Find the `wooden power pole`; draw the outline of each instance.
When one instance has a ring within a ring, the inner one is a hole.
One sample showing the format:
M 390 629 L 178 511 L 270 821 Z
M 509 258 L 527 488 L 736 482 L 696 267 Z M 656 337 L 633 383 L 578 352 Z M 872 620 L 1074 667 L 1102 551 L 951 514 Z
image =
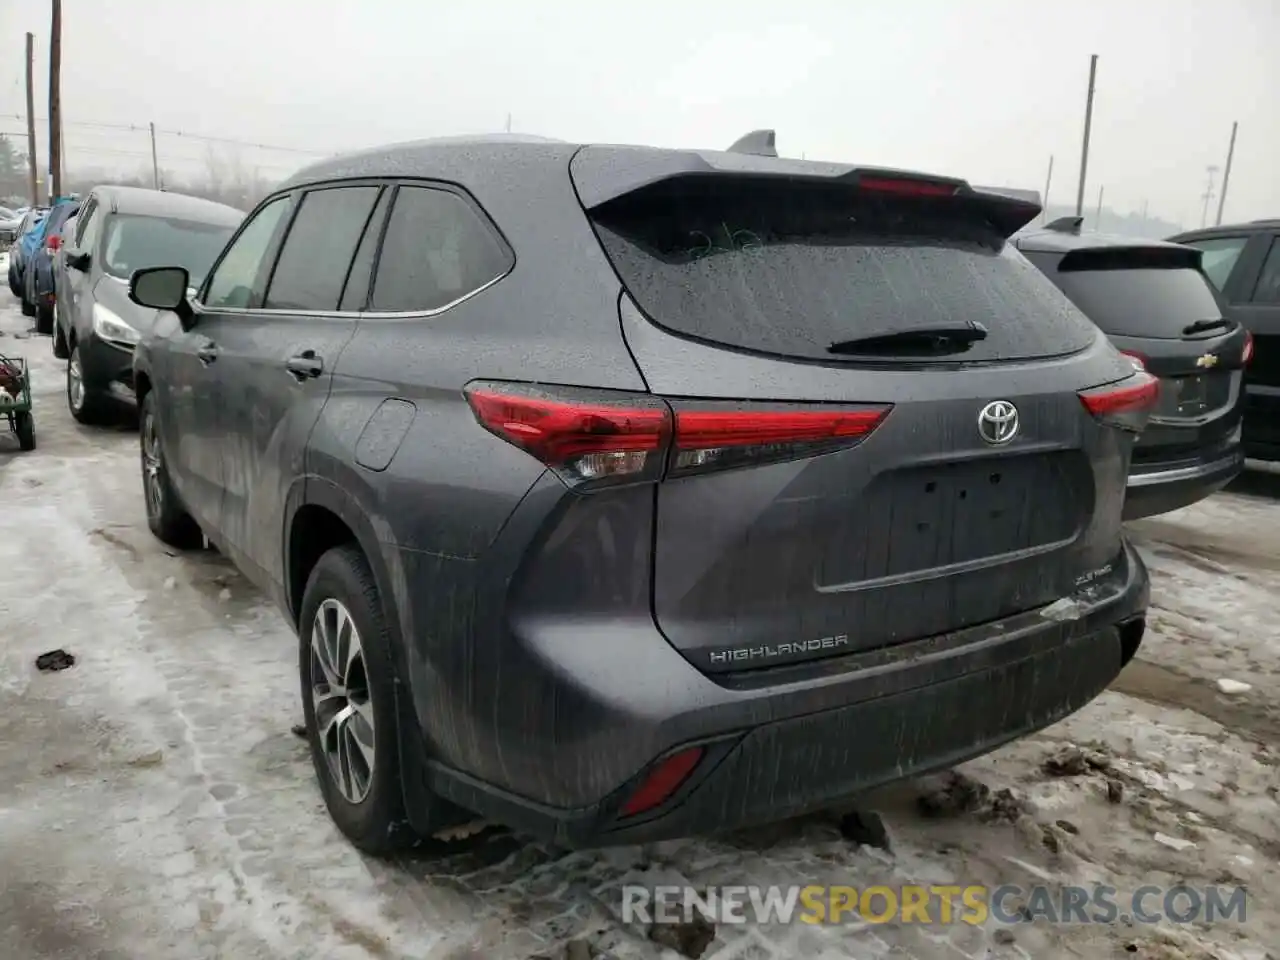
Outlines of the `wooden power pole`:
M 62 162 L 60 86 L 61 34 L 61 0 L 52 0 L 51 41 L 50 58 L 49 93 L 51 203 L 62 195 Z
M 34 207 L 39 204 L 38 189 L 38 167 L 35 125 L 34 92 L 34 35 L 28 31 L 26 35 L 26 105 L 27 121 L 28 189 L 30 205 Z

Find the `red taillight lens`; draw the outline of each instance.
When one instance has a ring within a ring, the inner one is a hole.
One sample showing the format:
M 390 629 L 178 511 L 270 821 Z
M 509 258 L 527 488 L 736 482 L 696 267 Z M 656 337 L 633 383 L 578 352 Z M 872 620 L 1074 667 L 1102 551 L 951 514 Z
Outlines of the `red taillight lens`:
M 1146 358 L 1142 354 L 1132 351 L 1123 350 L 1119 351 L 1128 358 L 1133 364 L 1137 370 L 1144 372 L 1148 372 L 1148 366 Z
M 621 812 L 622 816 L 634 816 L 657 807 L 671 796 L 687 779 L 701 760 L 704 752 L 702 748 L 696 747 L 675 754 L 662 761 L 654 768 L 622 807 Z
M 477 384 L 466 388 L 466 396 L 479 422 L 496 435 L 527 451 L 570 481 L 584 482 L 608 478 L 660 476 L 670 431 L 670 410 L 663 401 L 641 395 L 610 396 L 606 392 L 559 391 L 554 394 L 528 386 Z
M 1248 366 L 1253 358 L 1254 352 L 1254 339 L 1251 332 L 1246 331 L 1246 336 L 1241 362 L 1242 366 Z
M 851 445 L 865 438 L 881 424 L 891 408 L 887 406 L 868 406 L 841 410 L 794 410 L 776 411 L 677 409 L 675 416 L 675 442 L 671 469 L 673 474 L 725 468 L 743 462 L 759 463 L 809 455 Z
M 760 409 L 739 404 L 714 404 L 664 400 L 652 395 L 503 383 L 473 383 L 464 392 L 479 422 L 488 430 L 539 459 L 571 484 L 647 481 L 750 464 L 760 464 L 814 455 L 857 444 L 875 430 L 892 408 L 888 405 L 811 409 Z
M 61 243 L 60 236 L 55 234 L 48 237 L 46 243 L 47 248 L 52 251 L 57 251 L 59 248 Z
M 857 184 L 858 188 L 904 196 L 929 196 L 933 197 L 954 196 L 958 189 L 957 185 L 909 178 L 893 177 L 860 177 Z
M 1145 371 L 1135 371 L 1134 375 L 1118 382 L 1081 392 L 1079 396 L 1086 409 L 1094 416 L 1114 426 L 1137 432 L 1142 430 L 1149 414 L 1159 397 L 1159 380 Z

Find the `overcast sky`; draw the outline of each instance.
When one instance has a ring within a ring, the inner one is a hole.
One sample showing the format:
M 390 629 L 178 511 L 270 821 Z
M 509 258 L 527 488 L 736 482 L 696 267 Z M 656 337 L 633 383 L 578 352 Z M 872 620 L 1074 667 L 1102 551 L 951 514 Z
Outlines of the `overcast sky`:
M 502 130 L 510 113 L 513 130 L 575 140 L 723 147 L 751 128 L 774 127 L 782 154 L 916 168 L 966 177 L 975 183 L 1043 188 L 1049 156 L 1056 157 L 1050 200 L 1074 203 L 1090 53 L 1100 56 L 1086 204 L 1091 210 L 1104 186 L 1106 205 L 1122 212 L 1142 208 L 1188 226 L 1199 225 L 1208 165 L 1224 166 L 1232 120 L 1241 126 L 1226 208 L 1227 220 L 1280 214 L 1280 0 L 1020 0 L 788 0 L 580 0 L 421 2 L 410 0 L 168 0 L 64 0 L 63 98 L 69 164 L 138 169 L 149 162 L 148 122 L 160 128 L 161 166 L 197 172 L 212 145 L 165 130 L 323 153 L 427 136 Z M 23 33 L 36 34 L 37 117 L 47 117 L 48 0 L 0 0 L 0 133 L 23 130 Z M 212 144 L 273 178 L 311 159 L 309 154 Z M 133 132 L 101 125 L 138 125 Z

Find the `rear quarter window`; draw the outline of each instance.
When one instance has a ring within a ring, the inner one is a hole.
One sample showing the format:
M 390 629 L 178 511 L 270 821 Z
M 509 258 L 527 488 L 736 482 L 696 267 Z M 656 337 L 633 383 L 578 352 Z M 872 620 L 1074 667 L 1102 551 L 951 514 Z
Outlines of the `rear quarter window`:
M 968 215 L 950 198 L 899 197 L 852 190 L 847 185 L 727 178 L 666 181 L 607 203 L 590 213 L 601 243 L 629 293 L 653 322 L 676 333 L 725 346 L 785 357 L 838 362 L 892 362 L 892 357 L 835 356 L 827 349 L 836 342 L 927 327 L 981 323 L 990 334 L 966 350 L 912 362 L 975 362 L 1039 358 L 1070 353 L 1088 347 L 1097 333 L 1071 302 L 991 226 Z

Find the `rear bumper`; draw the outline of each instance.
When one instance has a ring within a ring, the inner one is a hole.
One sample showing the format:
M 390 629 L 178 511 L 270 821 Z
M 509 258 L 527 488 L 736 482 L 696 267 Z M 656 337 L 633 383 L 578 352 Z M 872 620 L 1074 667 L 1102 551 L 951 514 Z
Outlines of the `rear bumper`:
M 1132 472 L 1128 478 L 1123 516 L 1126 521 L 1165 513 L 1193 504 L 1220 490 L 1239 474 L 1244 467 L 1245 450 L 1238 442 L 1224 451 L 1220 449 L 1211 457 L 1190 463 L 1183 461 L 1170 464 L 1150 463 Z
M 600 658 L 612 641 L 598 633 L 527 640 L 542 649 L 506 681 L 511 699 L 524 700 L 518 686 L 557 691 L 538 709 L 522 711 L 522 727 L 495 745 L 505 771 L 525 767 L 536 753 L 535 773 L 520 784 L 489 782 L 435 762 L 429 765 L 431 788 L 450 801 L 526 832 L 569 846 L 611 845 L 710 834 L 835 806 L 885 783 L 953 765 L 1064 718 L 1089 702 L 1111 682 L 1141 642 L 1149 596 L 1148 572 L 1127 542 L 1109 577 L 1077 595 L 1078 618 L 1054 621 L 1037 610 L 940 637 L 800 666 L 711 678 L 698 672 L 655 632 L 648 636 L 626 633 L 617 649 L 631 654 Z M 659 806 L 631 818 L 619 815 L 623 805 L 662 758 L 702 745 L 705 756 L 684 783 Z M 599 783 L 601 771 L 625 771 L 589 801 L 570 805 L 551 801 L 551 795 L 582 794 L 584 782 Z

